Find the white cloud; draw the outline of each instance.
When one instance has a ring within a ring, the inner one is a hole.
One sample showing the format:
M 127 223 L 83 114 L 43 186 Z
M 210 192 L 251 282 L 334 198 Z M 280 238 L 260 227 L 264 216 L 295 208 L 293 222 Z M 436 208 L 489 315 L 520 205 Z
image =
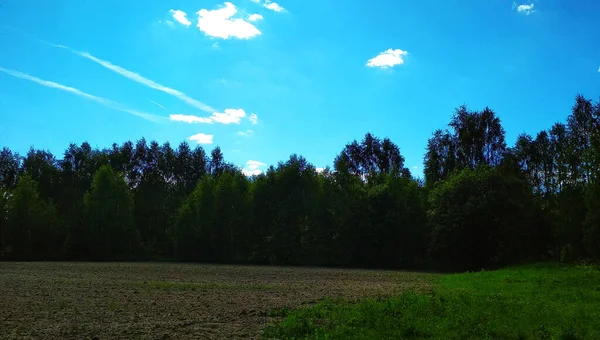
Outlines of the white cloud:
M 86 93 L 75 88 L 67 86 L 54 82 L 45 80 L 20 72 L 0 67 L 0 71 L 17 78 L 28 80 L 46 87 L 58 89 L 98 103 L 113 109 L 131 114 L 147 120 L 156 122 L 165 119 L 162 117 L 130 109 L 121 104 L 111 100 Z
M 197 141 L 198 144 L 212 144 L 213 142 L 213 135 L 210 135 L 202 133 L 199 133 L 195 135 L 189 137 L 189 140 L 196 141 Z
M 317 173 L 321 173 L 324 172 L 325 168 L 318 167 L 315 169 Z
M 211 119 L 217 123 L 228 124 L 234 123 L 239 124 L 241 119 L 246 115 L 243 109 L 225 109 L 223 113 L 216 112 L 212 114 Z
M 265 3 L 262 5 L 266 8 L 276 12 L 283 12 L 285 9 L 277 3 L 269 0 L 265 0 Z
M 234 38 L 243 39 L 248 39 L 261 34 L 261 32 L 251 23 L 240 18 L 232 18 L 237 12 L 236 6 L 229 2 L 225 2 L 224 7 L 214 10 L 201 9 L 198 13 L 198 22 L 197 26 L 199 30 L 212 37 L 224 39 Z
M 404 62 L 403 56 L 407 55 L 409 53 L 400 49 L 389 49 L 381 53 L 373 58 L 368 60 L 366 66 L 370 67 L 374 67 L 385 68 L 392 67 L 403 64 Z
M 598 69 L 598 72 L 600 72 L 600 66 Z
M 516 3 L 513 3 L 513 8 L 516 6 L 517 11 L 526 15 L 529 15 L 535 12 L 534 7 L 536 6 L 532 3 L 528 5 L 526 4 L 517 5 Z
M 247 168 L 251 170 L 255 170 L 260 168 L 266 166 L 266 164 L 259 161 L 251 160 L 250 160 L 246 162 L 246 164 Z
M 258 161 L 252 160 L 250 160 L 246 162 L 246 167 L 242 169 L 242 172 L 247 176 L 252 176 L 261 174 L 263 171 L 263 169 L 260 169 L 266 167 L 266 164 Z
M 256 125 L 258 122 L 258 116 L 256 114 L 252 113 L 248 118 L 251 123 L 251 124 Z
M 201 123 L 212 124 L 213 120 L 209 117 L 200 117 L 192 115 L 174 114 L 173 114 L 169 116 L 170 120 L 175 121 L 177 121 L 189 123 Z
M 170 120 L 183 122 L 190 123 L 203 123 L 210 124 L 214 123 L 229 124 L 239 124 L 242 118 L 246 116 L 245 110 L 241 109 L 225 109 L 223 113 L 218 112 L 214 112 L 211 116 L 207 117 L 200 117 L 193 115 L 173 114 L 169 116 Z
M 241 131 L 237 132 L 238 135 L 248 137 L 254 133 L 254 131 L 252 130 L 248 130 L 244 131 Z
M 171 9 L 170 12 L 172 15 L 172 16 L 176 21 L 185 26 L 188 27 L 192 24 L 190 20 L 188 20 L 187 15 L 186 13 L 180 10 L 175 10 Z
M 171 95 L 192 106 L 201 110 L 212 113 L 216 111 L 215 109 L 199 101 L 194 99 L 175 89 L 167 87 L 144 77 L 134 72 L 113 64 L 110 62 L 96 57 L 87 52 L 81 52 L 73 49 L 67 46 L 44 42 L 50 45 L 59 48 L 65 49 L 75 54 L 90 60 L 106 68 L 131 80 L 137 82 L 146 86 Z
M 252 170 L 246 169 L 242 169 L 242 173 L 247 176 L 251 177 L 252 176 L 260 175 L 263 171 L 259 169 Z
M 256 3 L 260 3 L 261 0 L 250 0 Z
M 255 21 L 262 20 L 263 18 L 263 16 L 259 14 L 251 14 L 248 18 L 249 21 Z

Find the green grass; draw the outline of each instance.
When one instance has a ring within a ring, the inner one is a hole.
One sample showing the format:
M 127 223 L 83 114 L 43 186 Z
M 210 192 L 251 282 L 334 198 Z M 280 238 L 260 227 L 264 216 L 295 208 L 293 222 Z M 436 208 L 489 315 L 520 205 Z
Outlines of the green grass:
M 268 326 L 264 333 L 264 338 L 291 339 L 600 339 L 600 269 L 593 266 L 532 265 L 495 271 L 448 275 L 441 278 L 430 293 L 408 292 L 393 298 L 355 302 L 326 300 L 314 306 L 291 311 L 283 310 L 274 314 L 284 316 L 278 323 Z

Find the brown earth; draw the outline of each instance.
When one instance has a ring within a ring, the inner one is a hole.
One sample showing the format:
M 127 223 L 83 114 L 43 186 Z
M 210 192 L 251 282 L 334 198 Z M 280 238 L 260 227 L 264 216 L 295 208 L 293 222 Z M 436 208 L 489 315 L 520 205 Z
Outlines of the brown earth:
M 180 264 L 162 263 L 0 263 L 0 339 L 227 339 L 260 337 L 260 331 L 267 323 L 275 321 L 272 311 L 284 308 L 294 308 L 326 298 L 345 298 L 352 299 L 393 295 L 407 289 L 428 289 L 435 275 L 409 272 L 312 268 Z

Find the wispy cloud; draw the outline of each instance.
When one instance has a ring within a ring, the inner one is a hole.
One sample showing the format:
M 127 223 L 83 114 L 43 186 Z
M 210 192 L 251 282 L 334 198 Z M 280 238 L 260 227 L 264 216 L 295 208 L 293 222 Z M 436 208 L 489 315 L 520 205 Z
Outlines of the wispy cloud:
M 247 137 L 251 136 L 254 132 L 253 130 L 248 130 L 244 131 L 241 131 L 237 132 L 237 136 L 238 135 L 242 136 Z
M 177 90 L 160 84 L 154 81 L 144 77 L 139 74 L 121 67 L 110 62 L 96 57 L 87 52 L 78 51 L 67 46 L 45 42 L 45 43 L 55 47 L 65 49 L 77 55 L 92 61 L 106 68 L 131 80 L 146 86 L 173 96 L 190 105 L 198 109 L 211 113 L 216 111 L 215 109 L 199 101 L 188 96 L 182 92 Z
M 598 72 L 600 72 L 600 66 L 598 69 Z
M 173 21 L 169 20 L 165 20 L 164 23 L 171 28 L 175 28 L 175 23 L 174 25 Z M 158 20 L 158 23 L 161 24 L 164 22 L 162 20 Z
M 258 116 L 254 113 L 252 113 L 248 118 L 251 123 L 251 124 L 255 125 L 258 124 Z
M 203 123 L 210 124 L 214 123 L 229 124 L 239 124 L 242 118 L 246 116 L 245 110 L 241 109 L 225 109 L 222 113 L 218 112 L 214 112 L 211 116 L 207 117 L 201 117 L 193 115 L 174 114 L 170 115 L 170 120 L 183 122 L 190 123 Z
M 54 82 L 41 79 L 21 72 L 0 67 L 0 71 L 14 77 L 30 81 L 43 86 L 60 90 L 71 93 L 83 98 L 96 102 L 112 109 L 128 113 L 150 121 L 157 122 L 165 119 L 166 118 L 130 109 L 121 104 L 109 99 L 89 94 L 75 88 L 67 86 Z
M 263 0 L 265 1 L 259 0 L 252 0 L 252 2 L 260 4 L 262 3 L 263 6 L 268 9 L 277 12 L 282 12 L 286 10 L 282 7 L 282 6 L 277 3 L 272 1 L 273 0 Z
M 155 101 L 151 99 L 148 100 L 157 106 L 163 109 L 166 109 L 166 107 Z
M 195 141 L 199 144 L 212 144 L 213 142 L 213 137 L 215 136 L 211 135 L 202 133 L 199 133 L 195 135 L 189 137 L 189 140 L 194 141 Z
M 535 12 L 535 4 L 531 3 L 532 4 L 524 4 L 518 5 L 515 1 L 513 4 L 513 8 L 516 8 L 517 12 L 522 13 L 526 15 L 529 15 Z
M 249 21 L 255 21 L 262 20 L 263 18 L 263 16 L 259 14 L 251 14 L 248 18 Z
M 259 161 L 254 160 L 250 160 L 246 162 L 246 166 L 245 167 L 242 171 L 246 176 L 252 176 L 261 174 L 264 170 L 262 168 L 266 167 L 266 164 Z
M 375 57 L 368 60 L 366 66 L 371 67 L 386 68 L 393 67 L 397 65 L 402 65 L 404 62 L 403 56 L 407 55 L 409 53 L 400 49 L 388 49 Z
M 169 116 L 169 120 L 190 123 L 201 123 L 212 124 L 213 120 L 209 117 L 200 117 L 192 115 L 174 114 L 173 114 Z
M 243 39 L 249 39 L 261 34 L 260 30 L 251 23 L 241 18 L 233 18 L 237 12 L 237 8 L 230 2 L 225 2 L 223 7 L 213 10 L 202 9 L 197 12 L 198 16 L 198 21 L 197 26 L 200 31 L 204 32 L 207 36 L 224 39 L 234 38 Z
M 276 12 L 283 12 L 285 9 L 277 3 L 269 0 L 265 0 L 263 6 L 266 7 L 266 8 Z
M 190 20 L 187 18 L 187 14 L 183 11 L 179 10 L 175 10 L 171 9 L 169 12 L 171 13 L 174 20 L 187 27 L 188 27 L 192 24 Z

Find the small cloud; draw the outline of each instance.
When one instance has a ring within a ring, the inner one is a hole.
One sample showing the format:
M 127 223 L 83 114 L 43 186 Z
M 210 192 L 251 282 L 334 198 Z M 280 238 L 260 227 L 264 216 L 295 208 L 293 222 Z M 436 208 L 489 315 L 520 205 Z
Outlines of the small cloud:
M 251 124 L 255 125 L 258 124 L 258 118 L 256 114 L 252 113 L 248 118 L 251 123 Z
M 244 131 L 240 131 L 236 133 L 241 136 L 248 137 L 254 133 L 254 131 L 252 130 L 248 130 Z
M 414 170 L 420 169 L 420 166 L 412 166 L 412 169 L 416 169 Z
M 176 27 L 174 26 L 176 25 L 172 22 L 174 21 L 169 20 L 165 20 L 165 24 L 172 28 Z M 159 20 L 159 23 L 161 23 L 163 22 Z
M 517 12 L 522 13 L 526 15 L 529 15 L 535 12 L 534 7 L 536 6 L 532 3 L 528 5 L 526 4 L 517 5 L 516 1 L 514 4 L 513 2 L 513 8 L 517 8 Z
M 261 0 L 250 0 L 255 3 L 260 3 Z
M 241 171 L 247 176 L 252 176 L 261 174 L 264 171 L 260 168 L 264 168 L 267 164 L 258 161 L 252 160 L 250 160 L 246 162 L 246 167 Z
M 187 15 L 186 13 L 180 10 L 174 10 L 172 9 L 169 11 L 172 15 L 173 19 L 174 19 L 181 24 L 187 27 L 188 27 L 192 24 L 190 20 L 188 20 Z
M 317 167 L 316 170 L 317 173 L 321 173 L 324 172 L 325 168 Z
M 169 116 L 170 120 L 174 121 L 178 121 L 188 123 L 201 123 L 210 124 L 214 123 L 229 124 L 239 124 L 242 118 L 246 116 L 244 109 L 225 109 L 223 113 L 218 112 L 214 112 L 211 116 L 207 117 L 201 117 L 193 115 L 173 114 Z
M 251 160 L 250 160 L 246 162 L 246 164 L 247 168 L 253 170 L 258 169 L 258 168 L 266 166 L 266 164 L 259 161 Z
M 403 56 L 407 55 L 409 53 L 400 49 L 389 49 L 381 53 L 373 58 L 368 60 L 366 66 L 370 67 L 374 67 L 385 68 L 392 67 L 403 64 L 404 62 Z
M 189 140 L 196 141 L 197 141 L 198 144 L 212 144 L 213 142 L 213 135 L 203 134 L 205 133 L 200 133 L 189 137 Z
M 234 123 L 239 125 L 241 118 L 245 117 L 246 115 L 243 109 L 225 109 L 223 113 L 216 112 L 212 114 L 211 118 L 214 122 L 225 124 L 229 124 Z
M 239 149 L 232 149 L 231 152 L 234 153 L 239 153 L 242 151 Z
M 255 176 L 260 175 L 263 171 L 259 169 L 251 170 L 246 169 L 242 169 L 242 173 L 247 176 L 252 177 L 250 176 Z
M 277 3 L 269 0 L 265 0 L 264 4 L 262 5 L 266 8 L 276 12 L 283 12 L 285 9 Z
M 207 36 L 224 39 L 234 38 L 243 39 L 248 39 L 261 34 L 261 32 L 251 23 L 240 18 L 233 18 L 237 11 L 236 6 L 229 2 L 225 2 L 224 7 L 214 10 L 202 9 L 196 13 L 199 15 L 197 26 L 200 31 L 204 32 Z
M 192 115 L 174 114 L 173 114 L 169 116 L 170 120 L 188 123 L 201 123 L 212 124 L 213 122 L 211 118 L 209 117 L 200 117 Z
M 262 20 L 263 18 L 263 16 L 259 14 L 251 14 L 248 18 L 249 21 L 255 21 Z
M 600 74 L 600 68 L 599 66 L 598 71 Z

